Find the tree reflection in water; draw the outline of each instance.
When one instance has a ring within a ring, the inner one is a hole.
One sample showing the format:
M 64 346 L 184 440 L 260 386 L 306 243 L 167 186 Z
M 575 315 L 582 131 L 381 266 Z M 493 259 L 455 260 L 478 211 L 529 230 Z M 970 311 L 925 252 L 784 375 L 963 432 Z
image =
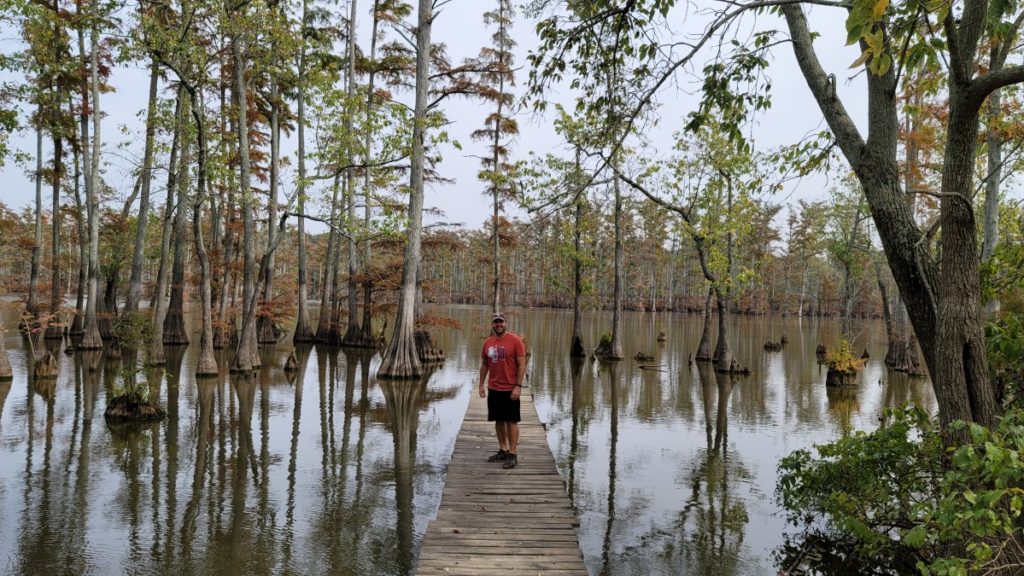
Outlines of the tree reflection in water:
M 615 492 L 617 471 L 616 466 L 616 461 L 618 438 L 619 403 L 618 399 L 619 377 L 619 362 L 608 362 L 607 368 L 609 387 L 610 427 L 608 488 L 606 526 L 602 549 L 602 566 L 601 575 L 611 575 L 611 556 L 613 523 L 615 518 Z
M 378 381 L 386 400 L 394 446 L 394 476 L 396 500 L 396 527 L 397 545 L 395 550 L 398 574 L 410 574 L 415 564 L 413 521 L 413 484 L 417 431 L 419 420 L 419 403 L 432 373 L 429 369 L 419 380 L 382 380 Z
M 728 374 L 716 373 L 711 363 L 699 362 L 697 367 L 705 425 L 705 447 L 692 460 L 692 469 L 688 472 L 690 492 L 677 521 L 677 528 L 680 539 L 677 546 L 670 550 L 679 557 L 671 563 L 687 573 L 707 575 L 730 575 L 742 573 L 738 563 L 743 546 L 748 516 L 744 499 L 734 493 L 733 480 L 746 478 L 748 474 L 743 465 L 730 450 L 728 435 L 728 424 L 730 399 L 738 377 Z

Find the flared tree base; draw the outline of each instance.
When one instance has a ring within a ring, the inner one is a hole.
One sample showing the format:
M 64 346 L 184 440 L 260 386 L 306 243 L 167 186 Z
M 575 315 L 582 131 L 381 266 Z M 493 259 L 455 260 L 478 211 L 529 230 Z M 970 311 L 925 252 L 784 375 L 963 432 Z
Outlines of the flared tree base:
M 58 377 L 59 371 L 59 366 L 56 358 L 51 352 L 47 350 L 40 359 L 36 360 L 33 369 L 33 375 L 35 379 L 54 379 Z
M 586 351 L 584 346 L 582 340 L 581 336 L 577 334 L 573 337 L 571 346 L 570 351 L 570 357 L 575 358 L 582 358 L 586 357 Z
M 281 331 L 280 327 L 275 324 L 272 319 L 266 316 L 260 316 L 257 321 L 257 339 L 259 344 L 276 344 L 280 335 Z
M 624 359 L 621 350 L 617 350 L 611 343 L 602 343 L 595 349 L 594 354 L 596 357 L 606 361 L 619 361 Z
M 442 349 L 437 346 L 429 332 L 425 330 L 416 330 L 414 334 L 417 352 L 421 363 L 428 364 L 433 364 L 445 361 L 445 355 Z
M 826 378 L 826 386 L 831 387 L 845 387 L 854 386 L 856 382 L 857 371 L 843 371 L 830 368 L 827 373 Z
M 166 417 L 166 411 L 156 403 L 144 400 L 133 394 L 125 394 L 111 399 L 104 413 L 105 420 L 110 423 L 145 422 L 159 421 Z

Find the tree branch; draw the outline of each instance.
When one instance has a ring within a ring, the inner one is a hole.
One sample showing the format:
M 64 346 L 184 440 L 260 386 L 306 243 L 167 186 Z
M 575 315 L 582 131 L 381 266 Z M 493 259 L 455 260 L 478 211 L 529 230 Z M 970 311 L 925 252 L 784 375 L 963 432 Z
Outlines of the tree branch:
M 813 42 L 804 12 L 801 6 L 794 4 L 786 4 L 782 9 L 789 29 L 796 58 L 805 79 L 821 111 L 841 150 L 852 165 L 861 155 L 865 145 L 865 141 L 842 103 L 836 95 L 834 82 L 824 70 L 813 47 Z
M 979 107 L 992 92 L 1000 88 L 1013 84 L 1024 82 L 1024 66 L 1018 65 L 994 70 L 976 78 L 969 85 L 967 91 L 967 97 L 973 106 Z

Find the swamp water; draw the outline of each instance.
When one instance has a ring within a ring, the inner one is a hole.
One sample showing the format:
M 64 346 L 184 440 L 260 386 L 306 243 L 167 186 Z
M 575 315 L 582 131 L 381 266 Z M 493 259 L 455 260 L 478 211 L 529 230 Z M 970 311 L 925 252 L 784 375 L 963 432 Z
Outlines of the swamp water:
M 197 347 L 168 347 L 168 366 L 139 372 L 169 414 L 165 421 L 143 426 L 107 426 L 101 414 L 120 384 L 124 364 L 99 352 L 59 354 L 60 376 L 57 380 L 30 382 L 27 376 L 28 352 L 11 316 L 5 317 L 6 345 L 15 374 L 14 382 L 0 383 L 0 574 L 320 574 L 397 575 L 413 573 L 420 541 L 439 504 L 447 465 L 477 373 L 479 347 L 488 329 L 489 314 L 482 307 L 436 307 L 433 312 L 459 320 L 463 330 L 437 330 L 436 339 L 447 355 L 446 363 L 413 386 L 375 379 L 380 355 L 318 347 L 298 348 L 299 370 L 292 383 L 281 367 L 292 348 L 290 338 L 262 351 L 263 368 L 251 378 L 226 373 L 229 356 L 220 353 L 221 377 L 201 380 L 193 378 Z M 774 575 L 781 569 L 774 555 L 787 529 L 774 497 L 777 461 L 793 450 L 832 439 L 852 430 L 875 428 L 883 408 L 909 401 L 935 410 L 930 383 L 888 372 L 882 363 L 886 345 L 880 321 L 856 324 L 854 350 L 868 349 L 872 357 L 849 390 L 827 391 L 814 352 L 817 343 L 830 344 L 838 335 L 838 322 L 789 318 L 736 318 L 731 336 L 737 358 L 753 371 L 746 377 L 722 377 L 687 359 L 696 349 L 702 321 L 699 315 L 625 313 L 625 361 L 612 364 L 569 361 L 570 311 L 511 310 L 510 329 L 525 336 L 532 353 L 528 381 L 551 448 L 580 519 L 580 542 L 590 574 Z M 607 312 L 584 315 L 584 344 L 593 347 L 611 319 Z M 764 353 L 761 344 L 785 334 L 790 340 L 782 352 Z M 655 357 L 642 363 L 632 359 L 638 351 Z

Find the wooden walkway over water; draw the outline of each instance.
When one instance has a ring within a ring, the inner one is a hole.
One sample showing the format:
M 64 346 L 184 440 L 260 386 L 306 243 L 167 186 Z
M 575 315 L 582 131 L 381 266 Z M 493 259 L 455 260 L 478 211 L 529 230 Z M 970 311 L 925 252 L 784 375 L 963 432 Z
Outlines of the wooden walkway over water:
M 518 466 L 511 470 L 503 469 L 501 463 L 486 463 L 486 458 L 498 449 L 493 424 L 486 419 L 486 401 L 473 393 L 464 421 L 457 438 L 437 518 L 429 523 L 420 552 L 417 574 L 421 576 L 460 575 L 538 576 L 587 575 L 577 536 L 578 523 L 548 445 L 528 388 L 523 393 Z

